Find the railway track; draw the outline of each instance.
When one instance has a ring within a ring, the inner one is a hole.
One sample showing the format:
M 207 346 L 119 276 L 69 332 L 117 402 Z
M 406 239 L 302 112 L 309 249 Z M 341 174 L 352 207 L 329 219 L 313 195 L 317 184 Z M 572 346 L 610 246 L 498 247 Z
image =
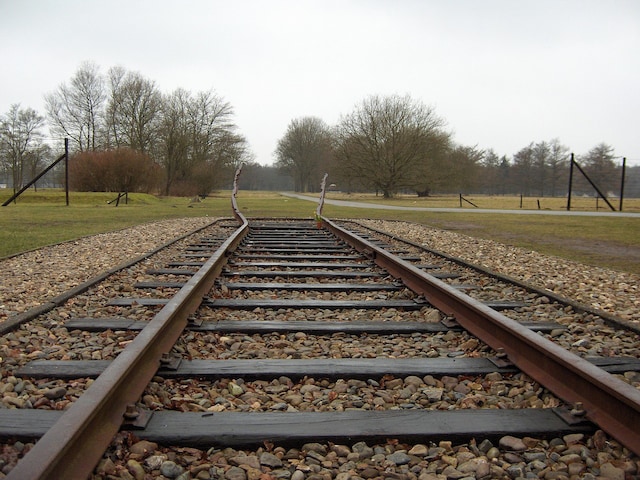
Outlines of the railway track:
M 86 298 L 70 297 L 81 317 L 64 311 L 51 314 L 82 343 L 89 335 L 104 339 L 107 346 L 90 353 L 56 350 L 54 341 L 17 365 L 12 377 L 22 390 L 34 385 L 34 392 L 20 408 L 0 410 L 1 436 L 11 440 L 40 439 L 9 473 L 9 478 L 85 478 L 93 474 L 120 478 L 104 464 L 123 456 L 121 442 L 195 449 L 184 456 L 202 455 L 216 459 L 205 469 L 182 467 L 175 455 L 149 463 L 149 452 L 137 453 L 132 460 L 148 472 L 130 468 L 138 476 L 161 471 L 169 477 L 211 478 L 243 470 L 247 476 L 262 473 L 282 478 L 347 473 L 380 476 L 394 464 L 408 477 L 431 473 L 455 479 L 459 461 L 429 473 L 429 460 L 453 457 L 452 442 L 462 445 L 455 454 L 469 453 L 475 460 L 473 476 L 480 478 L 513 477 L 520 465 L 510 472 L 491 449 L 499 446 L 524 462 L 525 451 L 539 454 L 544 444 L 569 451 L 584 438 L 603 445 L 601 428 L 635 454 L 640 453 L 640 393 L 618 376 L 640 370 L 636 356 L 584 358 L 549 340 L 568 331 L 564 323 L 536 320 L 536 308 L 548 310 L 548 303 L 512 288 L 487 287 L 487 281 L 425 262 L 425 255 L 362 232 L 356 237 L 343 226 L 324 218 L 321 230 L 311 221 L 246 221 L 239 213 L 240 227 L 223 226 L 221 235 L 203 234 L 183 247 L 178 258 L 152 261 L 156 268 L 124 273 L 122 278 L 110 281 L 119 295 L 107 294 L 99 284 Z M 256 465 L 222 461 L 222 451 L 260 446 L 268 455 Z M 169 462 L 177 466 L 171 475 L 161 469 Z M 346 460 L 330 469 L 332 455 Z M 68 393 L 80 383 L 78 395 Z M 542 462 L 537 470 L 553 469 Z M 51 337 L 58 330 L 46 328 Z

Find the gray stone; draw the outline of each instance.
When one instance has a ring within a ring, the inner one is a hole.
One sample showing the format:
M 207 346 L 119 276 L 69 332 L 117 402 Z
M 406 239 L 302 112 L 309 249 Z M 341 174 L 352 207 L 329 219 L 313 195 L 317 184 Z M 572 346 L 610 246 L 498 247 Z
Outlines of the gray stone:
M 255 469 L 260 469 L 260 462 L 258 458 L 254 455 L 240 455 L 229 458 L 228 460 L 231 465 L 238 466 L 243 466 L 243 465 L 251 467 Z
M 359 442 L 354 444 L 352 448 L 353 452 L 358 454 L 359 458 L 362 459 L 371 458 L 374 453 L 373 449 L 363 442 Z
M 160 471 L 165 477 L 173 479 L 176 478 L 184 472 L 184 468 L 171 461 L 166 461 L 161 464 Z
M 233 466 L 230 469 L 225 472 L 224 477 L 228 480 L 246 480 L 247 476 L 245 470 L 239 467 Z
M 458 480 L 463 478 L 467 476 L 467 474 L 459 471 L 455 468 L 452 466 L 447 466 L 442 472 L 442 474 L 446 476 L 447 480 Z
M 609 480 L 625 480 L 625 474 L 623 469 L 617 467 L 610 463 L 606 463 L 600 466 L 600 471 L 601 475 Z
M 397 465 L 404 465 L 410 463 L 411 459 L 411 457 L 405 453 L 401 452 L 395 452 L 395 453 L 385 456 L 388 461 L 393 463 Z
M 260 455 L 260 464 L 272 468 L 282 467 L 282 462 L 279 458 L 269 452 L 265 452 Z
M 527 449 L 527 448 L 522 439 L 508 435 L 503 437 L 499 441 L 499 446 L 504 449 L 508 450 L 517 451 L 523 451 Z
M 51 388 L 44 391 L 43 394 L 47 399 L 53 400 L 58 399 L 64 397 L 67 393 L 67 389 L 64 387 L 59 387 Z

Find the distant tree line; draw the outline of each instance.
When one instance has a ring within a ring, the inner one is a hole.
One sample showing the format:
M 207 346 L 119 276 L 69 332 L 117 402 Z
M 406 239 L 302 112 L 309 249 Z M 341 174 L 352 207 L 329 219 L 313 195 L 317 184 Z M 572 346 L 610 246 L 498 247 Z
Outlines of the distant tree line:
M 95 191 L 138 191 L 168 195 L 206 195 L 217 188 L 229 188 L 237 165 L 245 163 L 240 185 L 244 189 L 318 191 L 323 173 L 329 173 L 329 183 L 346 192 L 370 191 L 388 198 L 403 192 L 424 196 L 443 193 L 479 193 L 499 195 L 562 196 L 567 194 L 570 157 L 570 149 L 557 140 L 533 142 L 509 157 L 455 142 L 444 121 L 433 109 L 407 95 L 371 96 L 364 99 L 332 126 L 314 116 L 293 119 L 277 143 L 274 166 L 263 166 L 254 162 L 245 139 L 237 130 L 231 105 L 212 91 L 192 93 L 180 88 L 170 93 L 160 92 L 154 81 L 120 67 L 112 67 L 104 75 L 93 63 L 83 63 L 68 82 L 45 95 L 46 115 L 15 103 L 0 119 L 0 181 L 18 189 L 61 153 L 52 151 L 45 139 L 44 128 L 48 125 L 51 137 L 69 139 L 72 155 L 70 163 L 70 186 L 76 190 Z M 619 193 L 621 161 L 611 146 L 602 143 L 575 157 L 583 169 L 607 195 Z M 640 167 L 627 167 L 626 196 L 640 196 Z M 594 195 L 594 190 L 580 173 L 575 173 L 573 187 L 575 195 Z M 58 179 L 41 181 L 62 185 L 59 168 Z
M 131 189 L 168 195 L 205 195 L 224 184 L 241 162 L 252 160 L 246 140 L 238 132 L 233 120 L 233 110 L 230 104 L 211 91 L 194 93 L 179 88 L 170 93 L 162 93 L 151 79 L 119 67 L 112 67 L 104 76 L 93 63 L 83 63 L 68 82 L 62 84 L 54 91 L 45 95 L 46 118 L 29 108 L 22 109 L 18 103 L 0 118 L 0 158 L 2 169 L 10 175 L 14 189 L 20 188 L 52 155 L 44 141 L 43 128 L 46 122 L 53 138 L 69 138 L 73 159 L 70 163 L 70 182 L 76 189 L 91 190 Z M 145 178 L 134 179 L 137 174 Z
M 292 120 L 278 143 L 276 165 L 292 177 L 296 191 L 318 191 L 323 172 L 328 172 L 332 182 L 342 191 L 375 191 L 387 198 L 400 193 L 413 193 L 419 196 L 428 196 L 435 193 L 474 193 L 534 196 L 562 196 L 567 194 L 571 150 L 557 139 L 529 144 L 509 158 L 497 155 L 493 150 L 481 150 L 475 147 L 456 144 L 433 109 L 407 96 L 370 96 L 357 105 L 351 113 L 343 116 L 336 126 L 329 126 L 317 117 L 305 117 Z M 600 143 L 585 154 L 577 155 L 575 160 L 606 195 L 619 193 L 621 178 L 621 159 L 615 156 L 612 146 Z M 627 167 L 625 195 L 640 196 L 640 167 Z M 573 186 L 573 193 L 589 195 L 596 192 L 576 169 Z

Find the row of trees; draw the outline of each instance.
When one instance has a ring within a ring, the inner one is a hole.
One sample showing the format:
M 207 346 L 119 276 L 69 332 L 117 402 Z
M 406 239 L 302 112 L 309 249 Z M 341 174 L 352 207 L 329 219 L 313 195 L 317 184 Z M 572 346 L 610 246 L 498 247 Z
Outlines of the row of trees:
M 548 142 L 531 143 L 516 153 L 510 161 L 505 157 L 499 157 L 491 150 L 484 153 L 481 160 L 476 189 L 483 193 L 493 194 L 518 193 L 527 196 L 561 196 L 567 193 L 569 179 L 571 154 L 568 148 L 555 139 Z M 601 142 L 588 152 L 574 158 L 589 177 L 607 194 L 617 194 L 620 188 L 621 176 L 621 162 L 615 157 L 613 148 Z M 594 192 L 587 179 L 576 169 L 573 181 L 573 190 L 579 194 L 590 194 Z M 635 176 L 635 170 L 628 170 L 628 176 Z
M 291 175 L 297 191 L 317 190 L 322 172 L 329 172 L 332 181 L 347 191 L 362 190 L 378 192 L 388 198 L 400 192 L 413 192 L 425 197 L 434 192 L 466 192 L 496 194 L 516 194 L 546 196 L 564 195 L 567 191 L 570 156 L 570 150 L 557 139 L 530 144 L 516 153 L 510 161 L 505 155 L 500 157 L 492 150 L 480 150 L 475 147 L 456 144 L 445 127 L 445 122 L 430 108 L 408 96 L 393 96 L 384 97 L 374 96 L 367 98 L 355 107 L 353 112 L 342 117 L 337 125 L 330 127 L 317 117 L 306 117 L 292 120 L 278 144 L 276 152 L 276 165 Z M 582 165 L 585 171 L 606 192 L 617 192 L 620 181 L 620 167 L 615 158 L 613 148 L 605 144 L 599 144 L 587 153 L 576 158 Z M 588 194 L 594 191 L 580 174 L 575 176 L 575 192 Z
M 94 160 L 93 167 L 98 168 L 104 164 L 96 152 L 111 151 L 110 157 L 145 162 L 149 159 L 162 168 L 156 185 L 144 187 L 167 194 L 206 194 L 220 185 L 237 164 L 251 159 L 246 140 L 238 132 L 233 120 L 233 110 L 230 104 L 211 91 L 192 93 L 180 88 L 168 94 L 160 92 L 155 83 L 136 72 L 127 71 L 120 67 L 112 67 L 105 76 L 94 63 L 84 63 L 70 80 L 45 96 L 46 118 L 52 138 L 69 138 L 71 151 L 80 155 L 85 161 Z M 22 109 L 16 103 L 0 120 L 0 156 L 4 169 L 11 172 L 14 188 L 22 186 L 28 170 L 41 167 L 42 160 L 47 157 L 43 131 L 45 118 L 30 108 Z M 94 181 L 92 188 L 116 188 L 111 180 L 108 185 L 97 186 Z M 120 190 L 125 188 L 127 172 L 123 172 Z M 144 160 L 131 154 L 131 150 L 148 158 Z M 93 174 L 97 178 L 104 176 L 97 169 Z
M 14 105 L 0 119 L 0 172 L 8 172 L 14 188 L 19 188 L 52 160 L 52 153 L 44 140 L 43 128 L 48 125 L 51 136 L 70 139 L 73 156 L 70 183 L 79 190 L 138 191 L 178 195 L 204 195 L 221 186 L 229 186 L 233 171 L 242 162 L 248 163 L 242 180 L 251 184 L 248 188 L 291 188 L 302 192 L 317 190 L 323 173 L 328 172 L 332 182 L 344 191 L 376 191 L 388 198 L 402 192 L 412 192 L 424 197 L 434 193 L 454 193 L 521 194 L 535 196 L 554 196 L 567 194 L 570 150 L 557 139 L 529 144 L 509 158 L 499 156 L 493 151 L 457 144 L 434 109 L 408 96 L 372 96 L 365 99 L 333 127 L 316 117 L 293 118 L 275 150 L 276 168 L 262 167 L 252 162 L 246 141 L 236 130 L 231 104 L 212 92 L 191 93 L 183 89 L 162 94 L 154 82 L 137 73 L 116 66 L 103 75 L 95 64 L 84 63 L 69 81 L 45 96 L 46 117 L 29 108 Z M 611 146 L 602 143 L 577 159 L 604 192 L 617 192 L 620 180 L 620 168 Z M 591 194 L 593 190 L 581 175 L 576 175 L 575 193 Z

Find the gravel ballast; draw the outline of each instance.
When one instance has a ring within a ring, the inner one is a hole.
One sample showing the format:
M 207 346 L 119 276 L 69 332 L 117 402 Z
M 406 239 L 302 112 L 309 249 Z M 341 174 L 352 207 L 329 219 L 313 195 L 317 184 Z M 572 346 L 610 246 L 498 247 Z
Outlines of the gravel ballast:
M 637 478 L 640 468 L 637 458 L 601 432 L 591 436 L 569 436 L 545 440 L 507 437 L 491 442 L 482 439 L 461 446 L 447 442 L 406 445 L 389 438 L 387 445 L 310 443 L 296 449 L 268 444 L 257 450 L 162 447 L 124 433 L 119 434 L 91 478 L 252 479 L 350 479 L 371 478 L 438 480 L 457 478 Z M 235 379 L 223 379 L 213 382 L 165 382 L 166 393 L 153 381 L 142 398 L 149 408 L 174 405 L 185 411 L 223 411 L 227 410 L 278 411 L 418 408 L 423 409 L 476 408 L 477 386 L 504 389 L 499 400 L 510 403 L 499 408 L 524 408 L 537 401 L 543 409 L 555 398 L 520 377 L 497 377 L 493 375 L 464 380 L 462 387 L 455 379 L 411 378 L 395 379 L 382 390 L 376 383 L 340 379 L 333 382 L 314 378 L 294 382 L 284 377 L 272 382 L 240 382 Z M 34 307 L 104 271 L 146 253 L 176 237 L 213 222 L 211 218 L 192 218 L 152 223 L 40 249 L 0 261 L 0 321 Z M 496 243 L 410 223 L 371 221 L 361 223 L 466 260 L 611 313 L 633 323 L 640 323 L 639 276 L 579 264 Z M 209 345 L 228 346 L 230 351 L 243 352 L 245 342 L 252 357 L 261 350 L 275 356 L 274 346 L 299 352 L 301 347 L 365 351 L 369 347 L 359 339 L 336 338 L 335 344 L 318 342 L 313 336 L 296 333 L 287 337 L 265 336 L 270 345 L 255 349 L 258 336 L 218 336 L 191 334 L 199 354 L 218 358 L 227 350 L 215 351 Z M 63 409 L 91 383 L 90 379 L 51 384 L 22 382 L 16 377 L 1 378 L 5 397 L 15 403 L 22 400 L 21 392 L 45 393 L 40 402 Z M 0 453 L 0 478 L 32 444 L 15 443 Z M 86 308 L 80 304 L 62 307 L 55 315 L 72 316 Z M 410 354 L 410 345 L 398 336 L 397 344 L 388 346 L 393 356 L 400 356 L 393 348 Z M 50 352 L 53 357 L 64 356 L 61 331 L 53 329 L 57 351 Z M 109 347 L 114 356 L 130 339 L 125 336 Z M 91 358 L 108 358 L 104 342 Z M 41 330 L 42 350 L 55 348 L 46 342 L 48 330 Z M 8 339 L 19 343 L 25 332 L 17 331 Z M 51 313 L 47 324 L 54 325 L 63 322 Z M 96 335 L 97 342 L 113 340 L 106 334 Z M 286 386 L 287 398 L 275 391 Z M 37 359 L 41 352 L 37 351 L 25 353 Z M 7 405 L 11 408 L 32 408 L 27 405 Z M 635 347 L 615 344 L 618 350 Z M 584 336 L 584 326 L 575 335 Z M 448 348 L 443 337 L 442 351 Z
M 442 230 L 410 223 L 369 220 L 361 220 L 362 224 L 385 231 L 435 250 L 441 251 L 524 281 L 610 313 L 640 326 L 640 276 L 581 264 L 556 257 L 542 255 L 532 251 Z M 113 232 L 87 237 L 25 253 L 0 261 L 0 322 L 7 317 L 25 311 L 103 271 L 121 264 L 124 260 L 141 255 L 180 235 L 211 223 L 211 217 L 175 219 L 141 225 Z

